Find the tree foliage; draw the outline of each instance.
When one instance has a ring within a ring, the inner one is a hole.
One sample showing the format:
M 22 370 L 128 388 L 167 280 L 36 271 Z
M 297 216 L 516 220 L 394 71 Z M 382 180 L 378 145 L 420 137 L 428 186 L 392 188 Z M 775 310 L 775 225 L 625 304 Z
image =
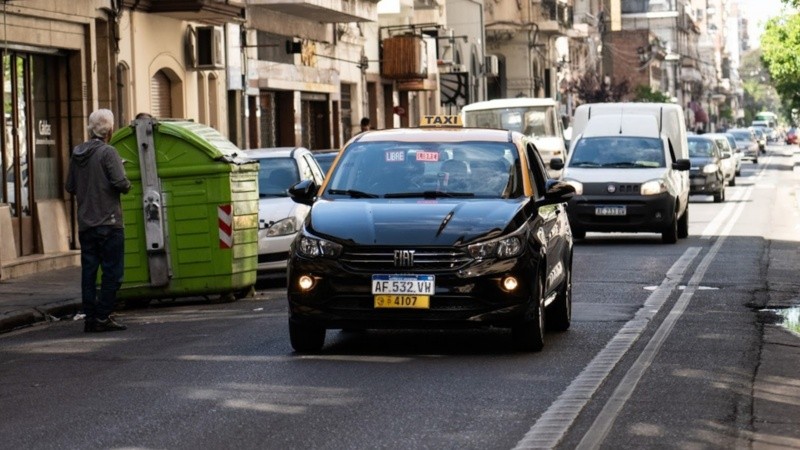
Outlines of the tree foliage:
M 597 73 L 593 71 L 587 71 L 579 78 L 570 82 L 567 88 L 570 91 L 577 94 L 582 103 L 594 103 L 617 102 L 621 101 L 630 91 L 628 79 L 618 82 L 612 79 L 606 80 Z
M 739 74 L 743 82 L 744 95 L 742 105 L 744 112 L 744 123 L 751 123 L 757 113 L 763 111 L 772 111 L 781 114 L 789 120 L 790 113 L 782 107 L 781 100 L 772 82 L 771 77 L 763 62 L 763 55 L 760 48 L 743 54 L 741 60 L 739 68 Z
M 768 69 L 774 85 L 782 99 L 784 106 L 788 109 L 800 108 L 800 57 L 800 14 L 792 14 L 773 18 L 768 21 L 761 37 L 762 60 Z
M 634 102 L 645 102 L 666 103 L 670 101 L 670 97 L 662 92 L 652 89 L 652 87 L 645 85 L 638 85 L 634 90 Z

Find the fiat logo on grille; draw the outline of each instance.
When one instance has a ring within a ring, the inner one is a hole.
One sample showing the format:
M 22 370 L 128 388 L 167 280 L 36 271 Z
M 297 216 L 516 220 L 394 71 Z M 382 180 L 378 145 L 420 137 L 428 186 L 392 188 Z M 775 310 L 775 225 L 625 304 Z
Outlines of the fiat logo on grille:
M 395 267 L 413 267 L 414 263 L 414 258 L 415 250 L 394 250 L 394 263 Z
M 607 191 L 608 193 L 612 193 L 616 192 L 616 186 L 612 184 L 609 184 L 607 187 Z

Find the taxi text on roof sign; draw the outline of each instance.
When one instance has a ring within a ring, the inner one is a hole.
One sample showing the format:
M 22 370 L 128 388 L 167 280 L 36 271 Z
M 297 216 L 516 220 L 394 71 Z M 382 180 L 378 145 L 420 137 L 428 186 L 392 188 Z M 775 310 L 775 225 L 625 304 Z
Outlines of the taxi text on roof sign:
M 420 123 L 420 127 L 463 127 L 462 121 L 460 115 L 427 115 L 422 117 Z

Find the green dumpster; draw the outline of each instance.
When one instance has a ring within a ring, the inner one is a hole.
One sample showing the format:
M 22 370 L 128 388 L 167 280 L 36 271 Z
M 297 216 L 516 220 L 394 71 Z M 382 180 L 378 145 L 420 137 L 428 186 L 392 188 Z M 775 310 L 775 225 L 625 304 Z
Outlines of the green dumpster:
M 256 283 L 258 216 L 258 163 L 245 158 L 243 152 L 213 128 L 189 121 L 157 121 L 153 119 L 141 119 L 115 133 L 110 143 L 119 153 L 133 188 L 122 200 L 125 229 L 125 274 L 118 298 L 131 303 L 144 303 L 152 299 L 218 295 L 225 301 L 245 296 Z

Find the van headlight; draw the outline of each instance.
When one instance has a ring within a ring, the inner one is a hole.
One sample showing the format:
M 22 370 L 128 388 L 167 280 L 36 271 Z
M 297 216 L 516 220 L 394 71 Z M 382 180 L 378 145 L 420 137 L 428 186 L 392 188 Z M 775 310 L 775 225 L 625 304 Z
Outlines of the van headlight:
M 575 190 L 575 194 L 573 195 L 582 195 L 583 193 L 583 185 L 582 183 L 578 181 L 573 179 L 566 178 L 562 180 L 568 184 L 572 186 Z
M 657 195 L 668 191 L 668 188 L 666 184 L 663 180 L 651 180 L 642 184 L 640 188 L 640 194 L 644 196 Z
M 710 164 L 708 164 L 703 167 L 703 173 L 708 174 L 716 173 L 719 169 L 718 165 L 714 163 Z
M 307 236 L 301 236 L 297 242 L 296 248 L 298 253 L 303 256 L 311 258 L 325 257 L 329 257 L 333 258 L 338 257 L 341 253 L 342 249 L 341 245 L 327 240 L 314 238 Z
M 289 217 L 276 222 L 270 226 L 267 230 L 266 235 L 269 237 L 274 237 L 288 235 L 295 233 L 298 230 L 297 225 L 297 221 L 295 217 Z

